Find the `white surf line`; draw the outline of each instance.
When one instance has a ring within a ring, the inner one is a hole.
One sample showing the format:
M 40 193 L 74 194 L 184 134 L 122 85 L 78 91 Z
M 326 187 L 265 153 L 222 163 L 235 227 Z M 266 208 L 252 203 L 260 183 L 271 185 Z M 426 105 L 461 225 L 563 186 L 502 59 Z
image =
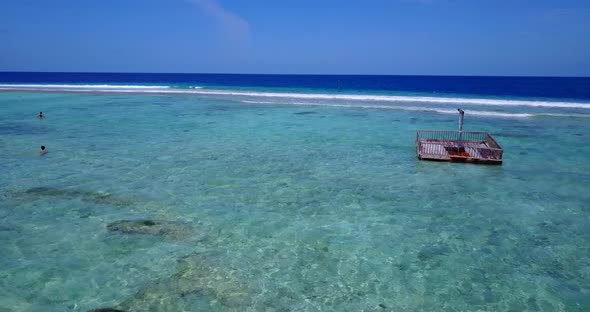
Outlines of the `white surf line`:
M 537 101 L 493 99 L 467 98 L 433 97 L 409 96 L 368 95 L 321 94 L 301 93 L 286 93 L 264 92 L 240 92 L 216 90 L 199 90 L 194 93 L 217 95 L 237 95 L 255 97 L 271 97 L 284 98 L 329 100 L 333 99 L 340 100 L 371 101 L 396 102 L 420 102 L 429 103 L 452 104 L 491 105 L 489 106 L 521 106 L 544 107 L 567 108 L 579 108 L 590 109 L 590 103 L 546 101 Z
M 29 88 L 33 89 L 35 88 L 54 89 L 52 88 L 79 89 L 83 88 L 90 89 L 167 89 L 171 87 L 167 86 L 147 85 L 114 85 L 104 84 L 100 85 L 86 84 L 82 85 L 64 84 L 0 84 L 0 88 Z
M 12 90 L 64 91 L 97 92 L 118 92 L 131 93 L 131 92 L 186 94 L 221 95 L 255 97 L 264 98 L 281 98 L 304 99 L 327 100 L 369 101 L 384 102 L 411 102 L 453 105 L 461 104 L 470 105 L 509 106 L 522 106 L 556 108 L 573 108 L 590 109 L 590 103 L 580 102 L 547 101 L 527 100 L 492 99 L 472 98 L 440 97 L 414 96 L 370 95 L 332 94 L 264 92 L 251 92 L 224 90 L 207 90 L 196 87 L 187 89 L 177 88 L 172 88 L 168 86 L 124 86 L 102 85 L 14 85 L 0 84 L 0 90 L 8 90 L 4 88 Z
M 303 103 L 301 102 L 283 103 L 277 102 L 255 101 L 242 100 L 241 103 L 257 104 L 280 105 L 312 106 L 333 107 L 356 108 L 379 109 L 404 110 L 411 111 L 419 111 L 434 112 L 446 114 L 457 114 L 457 111 L 453 109 L 440 109 L 423 107 L 401 106 L 368 105 L 338 104 Z M 517 118 L 527 118 L 535 116 L 535 114 L 525 113 L 506 113 L 487 111 L 464 110 L 467 114 L 472 115 L 494 117 Z

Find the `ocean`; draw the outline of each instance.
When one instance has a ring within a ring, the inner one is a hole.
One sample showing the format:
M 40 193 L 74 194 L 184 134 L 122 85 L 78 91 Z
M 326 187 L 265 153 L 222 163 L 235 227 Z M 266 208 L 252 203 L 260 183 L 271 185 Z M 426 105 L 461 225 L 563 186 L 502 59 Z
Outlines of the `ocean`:
M 394 76 L 58 73 L 0 73 L 0 311 L 90 311 L 101 307 L 129 311 L 590 311 L 590 78 Z M 458 129 L 458 108 L 465 109 L 465 130 L 488 130 L 504 149 L 503 166 L 420 161 L 416 158 L 416 129 Z M 47 146 L 48 153 L 39 157 L 40 145 Z

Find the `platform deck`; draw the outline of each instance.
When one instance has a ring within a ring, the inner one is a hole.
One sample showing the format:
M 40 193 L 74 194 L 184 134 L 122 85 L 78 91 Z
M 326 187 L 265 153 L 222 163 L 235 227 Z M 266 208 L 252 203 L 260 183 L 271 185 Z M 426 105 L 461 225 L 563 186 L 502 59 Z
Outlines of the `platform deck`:
M 502 164 L 503 150 L 491 135 L 486 132 L 438 130 L 419 130 L 417 132 L 416 145 L 418 159 L 428 160 L 466 162 L 494 164 Z

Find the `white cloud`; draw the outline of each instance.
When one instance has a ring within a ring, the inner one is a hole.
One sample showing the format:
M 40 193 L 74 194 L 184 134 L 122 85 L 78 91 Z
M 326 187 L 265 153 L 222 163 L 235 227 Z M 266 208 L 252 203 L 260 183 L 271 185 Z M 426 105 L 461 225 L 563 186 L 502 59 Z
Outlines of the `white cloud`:
M 204 11 L 218 20 L 223 26 L 230 36 L 235 39 L 244 40 L 249 38 L 250 32 L 250 26 L 248 22 L 236 14 L 222 7 L 218 0 L 191 0 L 191 2 L 199 6 Z

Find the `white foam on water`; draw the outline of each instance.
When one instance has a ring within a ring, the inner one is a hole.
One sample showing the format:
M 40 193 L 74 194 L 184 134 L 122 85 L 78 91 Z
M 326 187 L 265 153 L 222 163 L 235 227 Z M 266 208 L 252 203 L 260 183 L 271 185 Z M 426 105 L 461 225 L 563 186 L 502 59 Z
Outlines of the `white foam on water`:
M 540 116 L 561 117 L 568 117 L 585 118 L 590 118 L 590 114 L 568 114 L 550 113 L 537 113 L 539 114 L 534 114 Z
M 524 106 L 539 107 L 562 108 L 579 108 L 590 109 L 590 103 L 571 102 L 545 101 L 516 100 L 502 99 L 461 98 L 449 97 L 401 96 L 379 95 L 356 95 L 334 94 L 291 93 L 259 92 L 240 92 L 217 90 L 203 90 L 198 93 L 217 95 L 236 95 L 258 97 L 269 97 L 284 98 L 307 99 L 330 100 L 374 101 L 387 102 L 416 102 L 442 104 L 460 104 L 479 105 L 502 106 Z
M 265 98 L 280 98 L 314 100 L 337 100 L 394 103 L 422 103 L 448 105 L 458 105 L 507 106 L 521 106 L 551 108 L 567 108 L 590 109 L 590 102 L 573 102 L 538 100 L 487 99 L 483 98 L 415 96 L 393 95 L 347 94 L 305 93 L 273 92 L 260 92 L 204 89 L 200 87 L 178 88 L 167 86 L 142 86 L 104 85 L 67 85 L 35 84 L 0 84 L 0 90 L 26 90 L 49 91 L 94 92 L 148 93 L 173 94 L 192 94 Z
M 153 89 L 166 89 L 170 88 L 169 86 L 141 85 L 109 85 L 105 84 L 101 85 L 84 85 L 62 84 L 0 84 L 0 88 L 5 89 L 17 88 L 20 89 L 32 89 L 43 88 L 43 90 L 50 89 L 86 89 L 91 90 L 98 89 L 96 90 L 111 89 L 137 89 L 141 90 L 146 89 L 148 90 Z
M 251 101 L 243 100 L 242 103 L 255 104 L 285 105 L 314 106 L 338 107 L 353 108 L 382 109 L 417 111 L 435 112 L 445 114 L 457 114 L 457 109 L 444 109 L 424 107 L 406 106 L 375 105 L 365 105 L 343 104 L 310 103 L 298 102 L 285 103 L 264 101 Z M 507 113 L 488 111 L 465 110 L 466 114 L 470 115 L 495 117 L 518 118 L 527 118 L 535 116 L 535 114 L 523 113 Z

